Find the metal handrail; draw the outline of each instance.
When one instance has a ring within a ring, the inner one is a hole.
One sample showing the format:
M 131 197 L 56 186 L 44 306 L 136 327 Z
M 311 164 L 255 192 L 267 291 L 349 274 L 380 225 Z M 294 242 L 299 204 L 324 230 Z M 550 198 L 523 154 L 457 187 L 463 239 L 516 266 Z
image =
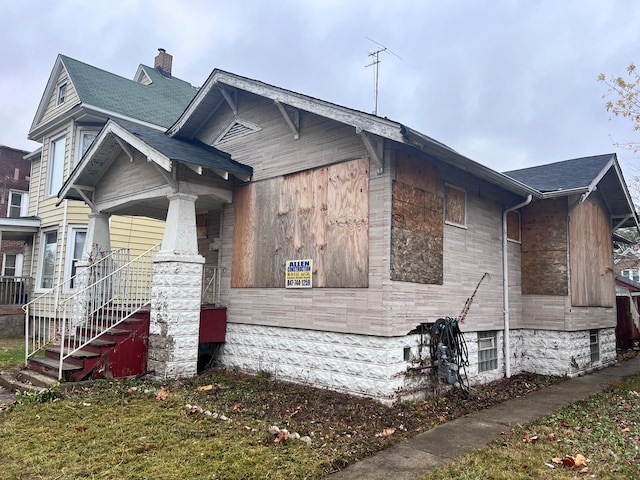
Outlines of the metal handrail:
M 153 257 L 161 244 L 157 244 L 127 263 L 111 268 L 103 263 L 99 269 L 88 267 L 91 283 L 59 303 L 64 312 L 72 311 L 71 315 L 63 314 L 62 319 L 59 371 L 59 379 L 62 379 L 62 369 L 64 360 L 96 339 L 105 332 L 121 323 L 150 303 L 153 272 Z
M 60 339 L 62 319 L 67 312 L 61 312 L 59 306 L 59 299 L 65 292 L 72 291 L 72 287 L 80 276 L 76 274 L 57 286 L 43 293 L 21 307 L 25 313 L 25 363 L 32 356 L 49 344 Z M 116 258 L 120 259 L 129 255 L 129 249 L 120 249 L 112 251 L 101 252 L 98 259 L 89 267 L 97 268 Z M 29 327 L 33 324 L 33 328 Z

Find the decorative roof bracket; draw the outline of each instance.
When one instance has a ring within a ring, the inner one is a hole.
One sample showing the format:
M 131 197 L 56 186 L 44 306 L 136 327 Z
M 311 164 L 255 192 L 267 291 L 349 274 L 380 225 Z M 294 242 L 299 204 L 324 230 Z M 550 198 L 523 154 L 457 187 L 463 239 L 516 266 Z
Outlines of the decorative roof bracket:
M 154 162 L 150 162 L 162 175 L 165 179 L 174 192 L 178 192 L 178 183 L 175 177 L 176 173 L 176 168 L 172 169 L 172 172 L 169 172 L 161 166 Z
M 275 105 L 277 106 L 283 117 L 285 121 L 291 130 L 294 135 L 294 139 L 299 139 L 300 117 L 299 109 L 289 107 L 283 104 L 279 100 L 274 100 Z
M 218 82 L 217 86 L 222 95 L 233 112 L 234 115 L 237 115 L 238 111 L 237 103 L 230 92 L 224 86 L 219 83 Z
M 93 202 L 84 191 L 85 189 L 89 191 L 93 191 L 95 190 L 91 187 L 87 187 L 76 185 L 75 188 L 76 191 L 88 206 L 91 208 L 92 212 L 96 212 L 97 211 L 96 206 Z
M 360 127 L 356 127 L 356 132 L 361 138 L 371 158 L 374 162 L 377 168 L 377 173 L 381 175 L 384 171 L 383 153 L 384 155 L 384 140 L 381 139 L 368 133 Z
M 127 156 L 128 156 L 130 163 L 134 163 L 134 157 L 132 152 L 128 145 L 121 140 L 117 135 L 113 135 L 116 141 Z

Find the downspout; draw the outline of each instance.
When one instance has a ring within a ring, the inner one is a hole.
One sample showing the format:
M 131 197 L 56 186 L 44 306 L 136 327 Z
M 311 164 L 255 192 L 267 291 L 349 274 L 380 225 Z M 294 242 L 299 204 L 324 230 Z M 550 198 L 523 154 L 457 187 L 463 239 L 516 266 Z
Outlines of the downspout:
M 503 235 L 503 290 L 504 338 L 505 373 L 506 378 L 510 378 L 511 374 L 510 345 L 509 307 L 509 299 L 508 256 L 507 217 L 508 213 L 519 209 L 529 204 L 532 200 L 532 195 L 528 195 L 527 199 L 523 202 L 507 209 L 503 213 L 502 217 Z

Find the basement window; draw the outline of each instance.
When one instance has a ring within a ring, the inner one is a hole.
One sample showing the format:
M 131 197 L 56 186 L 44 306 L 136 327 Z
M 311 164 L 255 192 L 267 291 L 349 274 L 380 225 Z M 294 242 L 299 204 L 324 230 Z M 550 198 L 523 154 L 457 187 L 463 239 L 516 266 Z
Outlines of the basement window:
M 599 334 L 599 330 L 595 329 L 590 330 L 590 349 L 591 363 L 597 363 L 600 359 L 600 355 Z
M 487 332 L 478 332 L 478 368 L 479 372 L 484 372 L 494 370 L 498 368 L 497 334 L 494 330 Z

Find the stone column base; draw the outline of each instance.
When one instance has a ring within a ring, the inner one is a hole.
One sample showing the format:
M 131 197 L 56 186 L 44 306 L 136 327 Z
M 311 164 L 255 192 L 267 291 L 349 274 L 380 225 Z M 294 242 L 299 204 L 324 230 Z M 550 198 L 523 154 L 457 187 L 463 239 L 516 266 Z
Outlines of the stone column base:
M 203 257 L 199 255 L 178 255 L 160 251 L 154 260 L 154 267 L 151 300 L 151 319 L 149 341 L 148 368 L 157 379 L 175 379 L 195 376 L 197 372 L 202 273 Z

